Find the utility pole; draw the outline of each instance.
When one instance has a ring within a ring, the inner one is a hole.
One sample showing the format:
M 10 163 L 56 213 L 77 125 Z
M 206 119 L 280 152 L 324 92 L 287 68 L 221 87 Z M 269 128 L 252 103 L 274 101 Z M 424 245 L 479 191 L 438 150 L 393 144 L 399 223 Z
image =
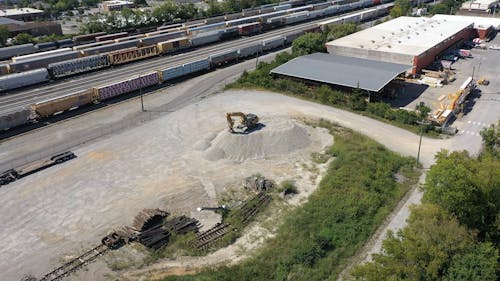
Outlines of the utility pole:
M 420 130 L 419 142 L 417 156 L 416 164 L 418 165 L 420 157 L 421 147 L 422 140 L 423 136 L 424 126 L 429 125 L 429 123 L 424 121 L 418 121 L 416 122 L 421 125 Z
M 255 66 L 257 70 L 258 66 L 258 62 L 260 50 L 257 51 L 256 62 L 256 66 Z
M 142 87 L 142 83 L 141 74 L 139 74 L 139 78 L 140 88 L 139 90 L 141 103 L 141 111 L 144 112 L 145 112 L 144 104 L 143 100 Z

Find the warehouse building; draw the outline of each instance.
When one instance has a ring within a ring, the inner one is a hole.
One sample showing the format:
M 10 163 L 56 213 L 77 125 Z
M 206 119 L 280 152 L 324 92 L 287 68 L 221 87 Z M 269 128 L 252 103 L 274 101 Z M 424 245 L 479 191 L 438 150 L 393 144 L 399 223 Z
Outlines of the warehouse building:
M 20 33 L 27 33 L 33 36 L 52 35 L 50 34 L 62 35 L 62 31 L 60 23 L 55 22 L 38 21 L 30 22 L 25 22 L 11 19 L 2 17 L 0 17 L 0 26 L 6 26 L 11 36 L 13 37 Z
M 415 17 L 400 17 L 395 19 L 344 37 L 330 42 L 326 43 L 326 48 L 330 54 L 342 56 L 362 58 L 371 60 L 412 66 L 411 74 L 415 75 L 421 70 L 429 65 L 443 52 L 447 49 L 468 39 L 474 34 L 473 23 L 468 21 L 453 21 L 442 19 Z
M 0 17 L 10 18 L 11 19 L 23 21 L 32 21 L 43 17 L 45 11 L 31 8 L 16 8 L 14 9 L 0 9 Z
M 455 21 L 467 23 L 472 23 L 474 28 L 477 33 L 473 36 L 477 36 L 482 39 L 487 37 L 495 31 L 500 30 L 500 18 L 490 17 L 470 16 L 448 15 L 437 14 L 433 16 L 433 19 L 442 20 Z
M 466 15 L 476 15 L 493 14 L 497 10 L 500 8 L 500 1 L 498 0 L 470 0 L 472 1 L 467 1 L 462 4 L 459 11 L 459 14 Z
M 102 11 L 105 12 L 117 11 L 121 10 L 126 7 L 131 8 L 132 8 L 135 6 L 133 2 L 120 0 L 114 0 L 110 1 L 105 1 L 100 4 L 99 5 Z

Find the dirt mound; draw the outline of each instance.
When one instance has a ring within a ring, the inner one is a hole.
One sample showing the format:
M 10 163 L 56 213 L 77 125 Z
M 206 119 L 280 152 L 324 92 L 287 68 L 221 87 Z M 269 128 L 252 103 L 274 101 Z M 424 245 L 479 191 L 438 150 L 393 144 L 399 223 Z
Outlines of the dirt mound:
M 263 127 L 248 134 L 232 134 L 225 130 L 209 141 L 204 153 L 205 158 L 212 161 L 223 159 L 227 159 L 241 161 L 248 159 L 259 159 L 272 156 L 285 155 L 309 146 L 312 142 L 310 135 L 305 125 L 300 124 L 293 120 L 281 119 L 262 120 Z

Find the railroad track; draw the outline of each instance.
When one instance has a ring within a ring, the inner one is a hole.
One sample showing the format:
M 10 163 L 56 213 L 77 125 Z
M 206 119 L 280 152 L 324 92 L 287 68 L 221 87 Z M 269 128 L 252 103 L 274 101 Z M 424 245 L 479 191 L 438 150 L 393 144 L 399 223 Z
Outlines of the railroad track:
M 350 12 L 295 25 L 282 28 L 257 35 L 211 45 L 175 55 L 158 57 L 132 63 L 106 70 L 70 78 L 44 85 L 36 85 L 27 89 L 15 91 L 6 95 L 0 96 L 0 113 L 6 112 L 15 107 L 27 106 L 36 102 L 49 98 L 63 95 L 87 89 L 94 85 L 109 83 L 109 82 L 153 70 L 181 64 L 198 58 L 202 58 L 219 51 L 251 45 L 267 38 L 313 27 L 318 23 L 328 19 L 355 13 L 362 10 L 357 10 Z
M 247 223 L 259 210 L 261 208 L 269 203 L 271 199 L 270 195 L 263 192 L 261 192 L 255 197 L 251 200 L 247 202 L 243 207 L 242 205 L 243 214 L 243 218 L 242 222 Z
M 201 250 L 208 248 L 213 242 L 215 242 L 223 237 L 232 230 L 231 225 L 227 224 L 221 223 L 208 230 L 204 232 L 197 235 L 197 239 L 194 243 L 194 248 Z M 243 223 L 248 223 L 256 214 L 262 207 L 270 202 L 271 198 L 269 194 L 262 192 L 244 204 L 241 208 L 243 217 L 242 220 Z
M 59 267 L 55 269 L 51 272 L 45 275 L 37 281 L 51 281 L 60 280 L 65 277 L 74 272 L 93 261 L 98 257 L 105 253 L 110 249 L 106 246 L 101 244 L 101 245 L 97 246 L 69 262 L 66 263 Z
M 194 247 L 197 249 L 206 249 L 209 245 L 218 240 L 227 234 L 231 229 L 230 225 L 222 223 L 218 224 L 212 228 L 204 232 L 199 234 L 195 243 L 194 242 Z

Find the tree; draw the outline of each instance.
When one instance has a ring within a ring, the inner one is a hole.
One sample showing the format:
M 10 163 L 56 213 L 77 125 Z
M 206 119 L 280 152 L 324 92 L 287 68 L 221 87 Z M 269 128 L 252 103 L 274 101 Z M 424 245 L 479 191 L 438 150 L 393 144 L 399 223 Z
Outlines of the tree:
M 416 106 L 416 110 L 419 112 L 419 116 L 421 120 L 422 120 L 426 119 L 428 115 L 431 111 L 431 109 L 422 102 Z
M 398 18 L 396 17 L 404 16 L 408 15 L 411 10 L 411 4 L 409 0 L 395 0 L 394 5 L 390 12 L 390 16 L 393 18 Z
M 436 164 L 432 166 L 426 177 L 424 200 L 438 205 L 445 209 L 456 216 L 460 222 L 470 228 L 479 230 L 479 239 L 495 241 L 500 235 L 498 227 L 500 215 L 500 168 L 500 162 L 497 158 L 487 155 L 476 159 L 469 156 L 467 152 L 453 152 L 441 151 L 436 156 Z
M 357 25 L 354 23 L 345 23 L 347 24 L 335 25 L 333 27 L 329 27 L 329 30 L 327 36 L 327 41 L 330 41 L 346 36 L 355 32 L 358 30 Z
M 33 43 L 34 41 L 33 36 L 27 33 L 20 33 L 14 37 L 14 42 L 16 45 L 29 43 Z
M 497 280 L 496 272 L 500 269 L 498 264 L 499 254 L 497 249 L 495 249 L 493 245 L 489 243 L 481 243 L 473 246 L 470 250 L 463 254 L 455 255 L 452 260 L 451 265 L 446 274 L 445 281 L 493 281 Z
M 1 25 L 0 28 L 0 46 L 5 48 L 7 40 L 10 36 L 10 32 L 9 32 L 7 27 L 5 25 Z
M 456 218 L 435 204 L 423 204 L 413 208 L 406 227 L 399 231 L 395 236 L 391 231 L 383 242 L 383 254 L 373 254 L 373 262 L 356 267 L 353 272 L 353 276 L 358 280 L 376 281 L 389 280 L 442 280 L 443 274 L 447 269 L 453 257 L 464 254 L 474 244 L 474 235 L 464 227 L 460 225 Z
M 303 55 L 310 54 L 318 52 L 325 52 L 324 41 L 324 36 L 320 33 L 308 33 L 301 36 L 293 41 L 292 48 L 293 53 L 299 55 Z
M 492 125 L 488 128 L 484 128 L 480 133 L 482 137 L 483 143 L 485 147 L 486 151 L 490 152 L 491 153 L 497 153 L 500 147 L 500 123 L 499 121 L 496 125 Z

